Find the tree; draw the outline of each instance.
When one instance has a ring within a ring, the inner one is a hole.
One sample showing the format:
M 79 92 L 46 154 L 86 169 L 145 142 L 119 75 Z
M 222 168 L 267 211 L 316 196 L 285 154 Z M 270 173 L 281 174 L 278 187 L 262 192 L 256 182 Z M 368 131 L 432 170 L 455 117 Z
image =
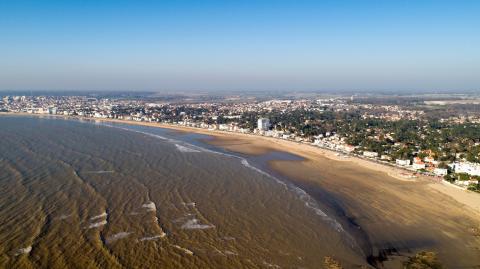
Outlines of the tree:
M 458 176 L 458 180 L 462 181 L 466 181 L 470 180 L 470 178 L 468 174 L 464 173 L 458 173 L 457 176 Z
M 445 162 L 441 162 L 438 164 L 438 168 L 447 169 L 448 167 L 448 166 Z
M 448 174 L 444 176 L 444 179 L 449 182 L 451 183 L 455 182 L 456 178 L 451 175 L 452 174 Z
M 477 184 L 472 183 L 474 184 L 469 184 L 468 188 L 467 189 L 471 191 L 480 192 L 480 183 L 475 183 Z

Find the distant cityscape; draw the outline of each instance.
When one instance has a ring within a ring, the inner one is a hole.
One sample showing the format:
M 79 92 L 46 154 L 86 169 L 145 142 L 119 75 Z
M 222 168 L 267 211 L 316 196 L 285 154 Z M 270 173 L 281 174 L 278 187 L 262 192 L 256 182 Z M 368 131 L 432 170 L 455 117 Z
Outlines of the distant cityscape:
M 290 140 L 336 151 L 338 155 L 346 158 L 353 156 L 404 169 L 406 178 L 413 177 L 417 174 L 430 176 L 432 180 L 445 180 L 462 188 L 480 192 L 480 101 L 475 98 L 442 98 L 438 100 L 420 97 L 409 97 L 333 96 L 321 98 L 302 98 L 262 100 L 250 99 L 241 99 L 234 101 L 230 99 L 208 101 L 196 100 L 169 102 L 138 98 L 114 98 L 79 96 L 3 96 L 0 105 L 0 112 L 54 115 L 100 119 L 110 119 L 168 124 L 207 129 L 213 131 L 234 132 Z

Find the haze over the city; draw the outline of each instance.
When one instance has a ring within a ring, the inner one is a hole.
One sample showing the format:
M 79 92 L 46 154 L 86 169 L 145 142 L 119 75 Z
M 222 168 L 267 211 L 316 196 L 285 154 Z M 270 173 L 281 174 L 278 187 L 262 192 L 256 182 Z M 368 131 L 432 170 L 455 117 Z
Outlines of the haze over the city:
M 474 1 L 141 1 L 1 1 L 0 6 L 0 90 L 264 90 L 413 90 L 476 90 L 480 84 L 480 2 Z

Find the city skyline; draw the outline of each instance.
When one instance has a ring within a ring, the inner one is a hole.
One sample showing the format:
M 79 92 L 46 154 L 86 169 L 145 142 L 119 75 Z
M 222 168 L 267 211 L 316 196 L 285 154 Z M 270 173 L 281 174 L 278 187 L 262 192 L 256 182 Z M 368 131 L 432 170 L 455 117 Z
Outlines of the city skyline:
M 417 2 L 341 1 L 247 1 L 243 2 L 225 1 L 142 2 L 126 1 L 71 1 L 67 2 L 55 1 L 16 1 L 0 3 L 0 34 L 2 38 L 0 45 L 0 90 L 183 90 L 383 90 L 448 90 L 471 91 L 477 89 L 480 82 L 479 19 L 480 4 L 473 1 L 425 1 Z

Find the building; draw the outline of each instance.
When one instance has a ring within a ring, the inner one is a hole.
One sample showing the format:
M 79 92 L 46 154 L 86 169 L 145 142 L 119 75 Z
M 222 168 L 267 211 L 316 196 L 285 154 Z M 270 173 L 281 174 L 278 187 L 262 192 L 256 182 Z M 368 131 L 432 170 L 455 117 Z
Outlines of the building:
M 424 168 L 426 168 L 425 163 L 421 162 L 420 163 L 416 162 L 414 164 L 413 162 L 412 168 L 416 170 L 426 169 Z
M 479 163 L 465 162 L 457 162 L 453 164 L 453 166 L 455 173 L 465 173 L 472 176 L 480 176 L 480 165 Z
M 388 155 L 381 155 L 380 159 L 381 157 L 381 160 L 385 160 L 389 161 L 392 160 L 392 157 Z
M 268 118 L 260 118 L 257 123 L 257 127 L 260 131 L 264 131 L 268 130 L 270 126 L 270 122 Z
M 355 146 L 351 145 L 347 145 L 349 144 L 345 145 L 344 146 L 344 150 L 347 152 L 353 152 L 355 150 Z
M 412 168 L 417 170 L 424 169 L 426 168 L 426 164 L 423 162 L 421 158 L 417 157 L 415 157 L 413 161 L 413 163 Z
M 57 114 L 57 108 L 55 107 L 52 107 L 48 108 L 49 115 L 50 114 Z
M 377 152 L 365 151 L 363 152 L 363 156 L 372 158 L 377 157 L 378 157 L 378 153 Z
M 447 175 L 448 171 L 447 169 L 441 168 L 435 168 L 433 171 L 434 174 L 438 176 L 443 176 Z
M 429 163 L 436 165 L 438 164 L 438 161 L 434 161 L 436 160 L 432 157 L 428 156 L 424 158 L 424 162 Z
M 396 159 L 396 163 L 397 165 L 406 166 L 410 165 L 410 160 L 408 159 Z

